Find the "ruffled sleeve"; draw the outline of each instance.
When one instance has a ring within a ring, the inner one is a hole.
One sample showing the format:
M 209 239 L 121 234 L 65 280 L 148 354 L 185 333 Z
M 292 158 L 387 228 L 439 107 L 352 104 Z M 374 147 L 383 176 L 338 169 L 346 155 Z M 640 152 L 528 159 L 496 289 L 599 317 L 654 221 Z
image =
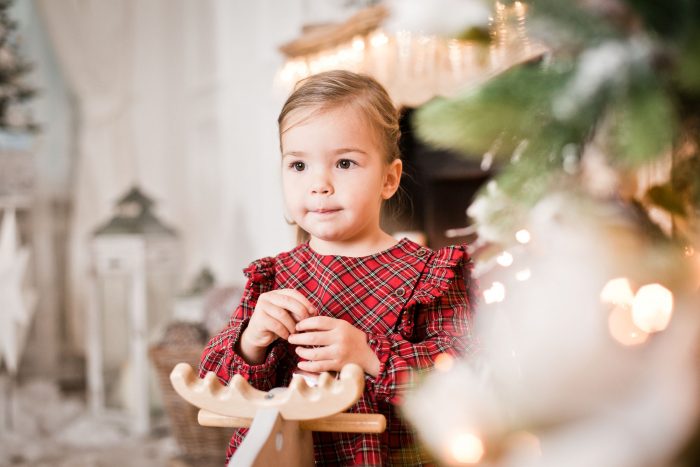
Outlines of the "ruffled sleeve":
M 464 245 L 453 246 L 445 247 L 438 250 L 427 260 L 425 268 L 412 297 L 407 304 L 408 307 L 416 303 L 427 304 L 441 297 L 450 287 L 452 282 L 461 270 L 467 269 L 471 271 L 472 263 Z
M 443 353 L 459 356 L 472 353 L 476 346 L 470 332 L 475 286 L 471 278 L 472 265 L 465 246 L 452 246 L 440 249 L 425 256 L 425 266 L 411 297 L 406 304 L 398 332 L 387 335 L 368 335 L 368 343 L 375 352 L 380 362 L 379 374 L 371 381 L 375 394 L 380 398 L 392 403 L 400 402 L 402 392 L 413 384 L 415 373 L 432 368 L 437 357 Z
M 253 262 L 243 270 L 244 275 L 250 280 L 257 283 L 269 282 L 270 280 L 274 280 L 275 272 L 275 260 L 271 257 L 264 257 Z
M 214 371 L 223 383 L 228 383 L 234 374 L 240 374 L 249 381 L 251 385 L 261 390 L 269 390 L 276 386 L 276 370 L 281 360 L 287 357 L 286 346 L 282 345 L 277 341 L 270 346 L 265 361 L 256 365 L 249 365 L 235 350 L 241 335 L 254 311 L 258 299 L 261 294 L 273 289 L 275 280 L 275 258 L 267 257 L 253 262 L 243 270 L 248 280 L 240 303 L 233 314 L 227 327 L 210 341 L 202 355 L 200 365 L 200 378 L 210 371 Z

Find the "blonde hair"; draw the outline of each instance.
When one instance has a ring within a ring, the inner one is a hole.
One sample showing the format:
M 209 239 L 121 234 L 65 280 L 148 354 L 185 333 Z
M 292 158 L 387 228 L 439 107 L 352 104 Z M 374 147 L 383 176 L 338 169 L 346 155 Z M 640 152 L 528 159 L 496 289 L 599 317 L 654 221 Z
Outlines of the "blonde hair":
M 289 129 L 284 127 L 287 117 L 294 111 L 300 109 L 315 109 L 319 112 L 345 105 L 354 106 L 360 110 L 370 128 L 374 131 L 386 157 L 386 164 L 400 158 L 399 141 L 401 134 L 399 124 L 399 113 L 385 89 L 372 77 L 344 70 L 333 70 L 316 74 L 299 81 L 283 106 L 278 118 L 280 145 L 282 134 Z M 301 243 L 309 239 L 308 234 L 297 226 L 297 242 Z

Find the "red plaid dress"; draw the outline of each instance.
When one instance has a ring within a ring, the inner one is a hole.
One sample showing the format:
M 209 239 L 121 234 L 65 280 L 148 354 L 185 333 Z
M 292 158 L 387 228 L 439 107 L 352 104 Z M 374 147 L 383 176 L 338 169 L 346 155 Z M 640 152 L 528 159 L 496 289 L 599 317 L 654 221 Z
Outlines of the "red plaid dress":
M 401 419 L 397 409 L 403 391 L 410 387 L 415 371 L 432 368 L 436 357 L 442 353 L 457 355 L 470 354 L 474 347 L 470 332 L 473 290 L 469 273 L 471 264 L 463 246 L 448 247 L 433 251 L 404 238 L 392 248 L 370 256 L 350 257 L 317 254 L 305 243 L 286 253 L 257 260 L 244 270 L 248 280 L 241 302 L 227 327 L 209 342 L 201 358 L 200 377 L 209 371 L 215 372 L 224 384 L 236 373 L 242 374 L 254 387 L 263 390 L 288 386 L 299 358 L 289 343 L 281 339 L 272 344 L 265 361 L 258 365 L 249 365 L 233 349 L 254 310 L 259 295 L 270 290 L 288 288 L 299 290 L 316 308 L 320 314 L 346 320 L 367 334 L 368 342 L 381 363 L 377 378 L 366 375 L 365 393 L 348 412 L 384 414 L 387 420 L 387 429 L 383 434 L 313 433 L 316 465 L 422 465 L 428 462 L 415 442 L 414 433 Z M 245 436 L 247 429 L 237 429 L 232 438 L 226 456 L 230 458 Z

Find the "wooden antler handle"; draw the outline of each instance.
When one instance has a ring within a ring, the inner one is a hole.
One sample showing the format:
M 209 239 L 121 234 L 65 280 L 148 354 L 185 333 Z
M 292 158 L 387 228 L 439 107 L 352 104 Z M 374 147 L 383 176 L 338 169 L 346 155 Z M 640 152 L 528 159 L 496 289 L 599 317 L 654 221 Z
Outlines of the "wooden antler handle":
M 364 372 L 358 365 L 350 364 L 344 366 L 340 373 L 340 379 L 336 380 L 327 373 L 321 374 L 316 387 L 310 387 L 302 376 L 294 376 L 289 387 L 266 392 L 253 388 L 241 375 L 235 374 L 227 386 L 223 386 L 214 373 L 210 372 L 203 379 L 199 379 L 192 368 L 187 363 L 179 363 L 170 374 L 171 383 L 178 394 L 193 405 L 213 413 L 230 417 L 253 419 L 260 408 L 276 408 L 285 420 L 309 420 L 327 417 L 344 411 L 357 401 L 362 394 L 364 387 Z
M 330 432 L 369 433 L 382 433 L 386 428 L 386 418 L 380 414 L 372 414 L 338 413 L 338 414 L 319 419 L 300 421 L 300 428 L 307 431 Z M 216 414 L 203 409 L 198 412 L 198 421 L 200 425 L 212 427 L 228 427 L 245 428 L 250 427 L 252 420 L 248 418 L 234 417 L 230 417 Z

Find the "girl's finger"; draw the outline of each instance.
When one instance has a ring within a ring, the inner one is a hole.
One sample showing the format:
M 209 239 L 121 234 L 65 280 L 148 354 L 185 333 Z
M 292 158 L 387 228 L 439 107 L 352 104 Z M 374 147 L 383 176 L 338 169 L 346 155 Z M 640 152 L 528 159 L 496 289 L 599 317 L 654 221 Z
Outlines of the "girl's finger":
M 270 319 L 280 323 L 281 325 L 285 327 L 287 331 L 287 335 L 292 334 L 296 332 L 295 326 L 296 324 L 294 320 L 286 310 L 279 307 L 271 303 L 268 302 L 264 304 L 262 309 L 269 318 Z
M 305 332 L 298 332 L 290 336 L 289 341 L 292 344 L 306 346 L 326 346 L 334 343 L 333 337 L 329 332 L 325 331 L 315 332 L 317 331 Z
M 339 370 L 337 362 L 330 360 L 323 360 L 321 361 L 300 361 L 297 366 L 302 370 L 312 372 L 319 373 L 327 371 L 335 371 Z
M 318 315 L 317 311 L 312 303 L 302 293 L 297 290 L 293 289 L 278 289 L 279 293 L 292 297 L 301 302 L 313 315 Z
M 286 340 L 290 334 L 287 328 L 280 322 L 274 319 L 275 318 L 268 317 L 265 324 L 265 328 L 279 337 Z
M 313 348 L 297 347 L 295 352 L 301 357 L 307 360 L 312 361 L 316 361 L 333 360 L 336 355 L 334 354 L 336 353 L 332 346 L 324 346 L 320 347 Z
M 301 321 L 296 324 L 296 331 L 299 332 L 313 330 L 330 330 L 334 328 L 339 320 L 337 319 L 325 316 L 314 316 Z
M 286 310 L 293 315 L 294 321 L 300 321 L 313 315 L 313 313 L 309 310 L 306 299 L 304 299 L 307 303 L 302 302 L 298 298 L 287 293 L 282 293 L 282 291 L 277 291 L 278 293 L 267 295 L 265 300 L 282 309 Z

